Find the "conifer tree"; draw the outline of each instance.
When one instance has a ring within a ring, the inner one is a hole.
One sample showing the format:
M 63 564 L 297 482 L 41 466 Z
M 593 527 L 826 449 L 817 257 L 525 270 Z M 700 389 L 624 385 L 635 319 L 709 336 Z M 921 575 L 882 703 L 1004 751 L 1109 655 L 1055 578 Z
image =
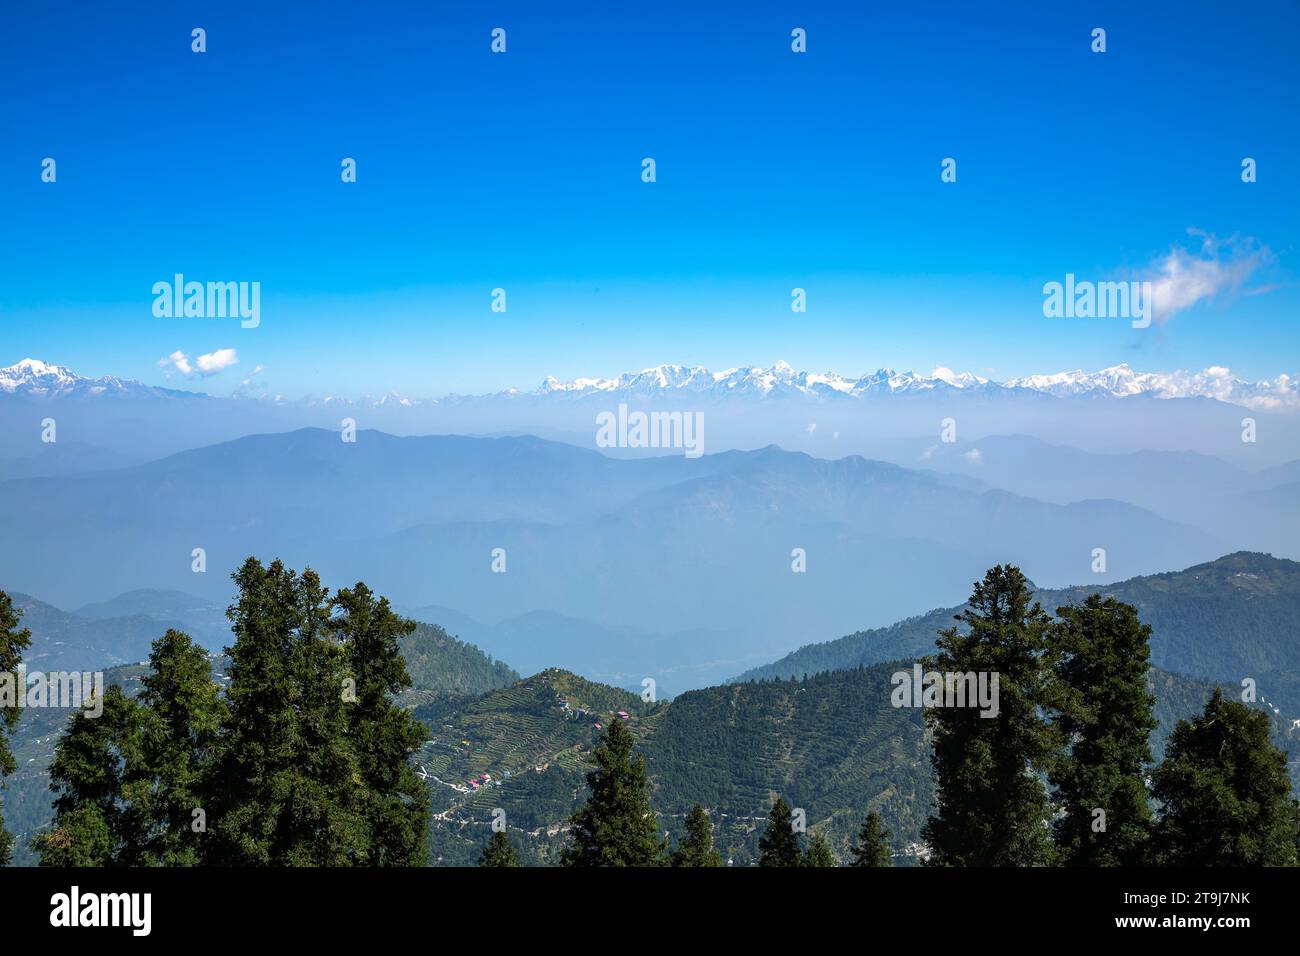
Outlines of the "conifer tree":
M 350 738 L 349 708 L 355 697 L 346 649 L 330 638 L 330 610 L 325 589 L 311 569 L 299 575 L 277 560 L 266 567 L 252 557 L 233 575 L 239 596 L 228 612 L 236 642 L 226 651 L 230 657 L 229 714 L 217 748 L 207 838 L 212 862 L 229 865 L 358 865 L 369 861 L 368 789 L 361 784 L 361 767 Z
M 796 867 L 802 865 L 803 859 L 799 838 L 792 827 L 792 809 L 783 797 L 778 797 L 770 811 L 767 826 L 759 844 L 760 854 L 759 865 L 767 867 Z
M 1164 865 L 1210 867 L 1241 866 L 1296 866 L 1300 811 L 1292 797 L 1285 753 L 1271 744 L 1267 714 L 1226 698 L 1217 687 L 1201 714 L 1191 721 L 1180 721 L 1168 741 L 1165 758 L 1153 775 L 1153 792 L 1162 809 L 1156 832 L 1157 861 Z
M 144 831 L 136 865 L 193 866 L 202 861 L 207 811 L 205 790 L 209 783 L 210 761 L 227 708 L 214 681 L 206 652 L 184 633 L 170 629 L 151 646 L 150 673 L 142 678 L 143 689 L 137 701 L 140 724 L 140 767 L 123 785 L 123 799 L 133 807 Z
M 430 799 L 428 790 L 409 764 L 409 756 L 427 736 L 423 727 L 409 711 L 396 705 L 392 698 L 412 685 L 397 639 L 415 629 L 416 623 L 393 614 L 385 597 L 378 600 L 364 584 L 337 592 L 333 606 L 343 613 L 332 621 L 332 632 L 346 647 L 349 667 L 356 686 L 355 703 L 349 708 L 349 733 L 360 764 L 361 777 L 367 789 L 365 819 L 369 829 L 370 865 L 421 866 L 427 861 L 426 831 Z
M 34 838 L 31 846 L 39 854 L 42 866 L 71 866 L 92 867 L 129 865 L 138 861 L 145 834 L 139 814 L 124 801 L 124 790 L 140 768 L 140 721 L 138 705 L 113 684 L 104 691 L 101 713 L 97 717 L 89 707 L 77 711 L 57 744 L 50 770 L 50 785 L 55 794 L 55 815 L 50 829 Z
M 1151 812 L 1144 774 L 1151 759 L 1148 738 L 1157 723 L 1153 715 L 1154 696 L 1147 689 L 1150 627 L 1140 622 L 1135 607 L 1093 594 L 1083 605 L 1060 607 L 1051 634 L 1056 680 L 1056 724 L 1060 739 L 1070 743 L 1049 774 L 1059 814 L 1052 825 L 1059 864 L 1071 866 L 1137 865 L 1143 862 L 1151 825 Z
M 593 769 L 585 776 L 590 793 L 586 804 L 571 817 L 572 842 L 561 857 L 565 866 L 661 866 L 666 847 L 658 832 L 656 820 L 650 804 L 648 786 L 643 757 L 632 758 L 633 735 L 621 720 L 614 720 L 609 725 L 600 743 L 592 753 Z
M 719 867 L 723 865 L 722 858 L 714 847 L 711 821 L 708 814 L 698 802 L 689 810 L 685 823 L 686 835 L 672 856 L 672 865 L 676 867 Z
M 804 856 L 803 865 L 807 867 L 837 867 L 839 864 L 833 853 L 829 842 L 821 833 L 815 833 L 809 842 L 808 848 Z
M 479 867 L 520 867 L 520 863 L 515 849 L 507 834 L 503 831 L 495 831 L 481 853 L 478 863 Z
M 876 812 L 870 811 L 858 834 L 857 843 L 850 848 L 854 858 L 849 865 L 857 867 L 885 867 L 893 865 L 893 856 L 890 844 L 890 835 Z
M 1045 656 L 1049 618 L 1032 598 L 1028 583 L 1017 567 L 998 565 L 975 585 L 967 609 L 956 618 L 964 628 L 953 627 L 940 631 L 937 656 L 926 663 L 939 672 L 973 673 L 999 677 L 997 716 L 984 716 L 973 704 L 927 708 L 925 717 L 932 734 L 935 777 L 935 811 L 922 830 L 931 850 L 930 865 L 1044 865 L 1052 856 L 1049 826 L 1051 810 L 1043 777 L 1059 748 L 1043 710 L 1049 703 L 1050 671 Z
M 17 695 L 25 693 L 25 688 L 18 686 L 17 671 L 23 652 L 30 644 L 30 631 L 19 628 L 21 612 L 13 607 L 12 600 L 7 593 L 0 591 L 0 675 L 9 675 L 14 700 L 0 700 L 0 785 L 6 776 L 16 771 L 16 764 L 9 743 L 9 738 L 21 714 Z M 0 866 L 6 866 L 11 860 L 13 838 L 4 825 L 3 816 L 0 814 Z M 0 809 L 3 809 L 3 798 L 0 794 Z

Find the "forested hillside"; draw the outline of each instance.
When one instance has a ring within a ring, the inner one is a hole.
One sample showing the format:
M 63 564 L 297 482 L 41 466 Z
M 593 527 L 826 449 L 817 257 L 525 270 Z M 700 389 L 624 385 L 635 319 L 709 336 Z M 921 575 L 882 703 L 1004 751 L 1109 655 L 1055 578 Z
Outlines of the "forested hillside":
M 1300 584 L 1300 563 L 1241 551 L 1182 571 L 1134 578 L 1114 585 L 1036 591 L 1036 597 L 1050 614 L 1061 605 L 1077 603 L 1096 591 L 1136 606 L 1141 619 L 1152 626 L 1151 657 L 1156 666 L 1179 673 L 1236 683 L 1243 677 L 1253 677 L 1264 694 L 1300 711 L 1300 688 L 1296 676 L 1300 669 Z M 883 628 L 861 631 L 833 641 L 804 646 L 774 663 L 745 672 L 737 680 L 801 676 L 929 653 L 937 628 L 949 626 L 962 606 L 939 609 Z
M 648 705 L 624 691 L 595 684 L 564 671 L 550 670 L 469 702 L 450 700 L 415 711 L 431 732 L 417 756 L 435 796 L 431 862 L 443 865 L 471 864 L 490 835 L 494 808 L 505 810 L 508 833 L 527 864 L 556 863 L 571 812 L 587 798 L 583 774 L 604 725 L 623 709 L 650 774 L 652 804 L 663 830 L 678 840 L 689 808 L 698 801 L 710 811 L 716 846 L 736 866 L 756 861 L 758 841 L 774 798 L 779 795 L 806 814 L 808 828 L 823 833 L 842 859 L 869 809 L 881 814 L 900 862 L 912 862 L 921 827 L 932 808 L 932 773 L 920 710 L 893 708 L 889 699 L 891 674 L 912 664 L 901 661 L 820 674 L 806 679 L 745 682 L 687 692 L 666 704 Z M 1147 683 L 1156 697 L 1152 750 L 1158 760 L 1174 724 L 1198 714 L 1216 685 L 1152 668 Z M 1277 714 L 1263 701 L 1256 706 L 1269 712 L 1277 746 L 1296 751 L 1288 732 L 1294 714 Z M 1300 764 L 1293 755 L 1289 768 L 1300 789 Z

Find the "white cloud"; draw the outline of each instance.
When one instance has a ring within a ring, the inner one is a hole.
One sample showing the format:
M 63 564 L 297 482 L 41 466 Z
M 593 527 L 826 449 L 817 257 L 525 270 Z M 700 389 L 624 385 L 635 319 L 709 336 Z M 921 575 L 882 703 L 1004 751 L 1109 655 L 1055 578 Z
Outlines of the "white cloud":
M 983 455 L 979 449 L 971 449 L 963 454 L 964 458 L 973 464 L 980 464 Z
M 1157 323 L 1166 323 L 1175 315 L 1201 301 L 1212 298 L 1222 293 L 1236 291 L 1264 264 L 1271 259 L 1270 251 L 1253 239 L 1234 236 L 1226 240 L 1189 228 L 1188 233 L 1201 239 L 1200 249 L 1194 252 L 1178 246 L 1171 247 L 1170 252 L 1151 264 L 1148 277 L 1151 284 L 1152 314 Z
M 165 358 L 158 361 L 157 366 L 164 368 L 171 368 L 187 377 L 201 376 L 206 377 L 214 375 L 238 363 L 237 351 L 232 348 L 224 348 L 198 356 L 191 361 L 182 350 L 177 350 Z

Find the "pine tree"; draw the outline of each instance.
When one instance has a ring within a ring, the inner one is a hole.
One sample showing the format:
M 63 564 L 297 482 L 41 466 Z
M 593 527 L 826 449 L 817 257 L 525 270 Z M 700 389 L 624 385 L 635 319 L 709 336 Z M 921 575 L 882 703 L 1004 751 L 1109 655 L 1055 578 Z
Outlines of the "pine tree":
M 89 708 L 77 711 L 57 744 L 50 770 L 50 785 L 55 794 L 55 816 L 50 829 L 34 838 L 31 846 L 40 856 L 42 866 L 74 866 L 91 867 L 129 865 L 137 861 L 145 838 L 141 817 L 124 799 L 124 789 L 138 775 L 141 762 L 139 707 L 116 685 L 110 685 L 103 694 L 102 711 L 97 717 Z
M 22 653 L 30 645 L 30 631 L 19 628 L 21 612 L 14 607 L 11 599 L 7 593 L 0 591 L 0 674 L 9 677 L 13 700 L 0 699 L 0 785 L 4 777 L 16 771 L 16 764 L 9 743 L 9 738 L 21 713 L 17 695 L 25 693 L 25 688 L 18 686 L 17 671 L 22 659 Z M 13 841 L 13 837 L 5 828 L 2 814 L 0 817 L 0 867 L 10 863 Z M 4 807 L 0 798 L 0 810 Z
M 836 867 L 840 864 L 834 855 L 829 842 L 821 833 L 815 833 L 811 839 L 803 860 L 803 865 L 807 867 Z
M 1152 760 L 1148 740 L 1157 723 L 1153 715 L 1154 696 L 1147 690 L 1150 627 L 1139 622 L 1135 607 L 1093 594 L 1083 605 L 1060 607 L 1051 634 L 1056 680 L 1056 725 L 1061 740 L 1070 742 L 1068 752 L 1059 759 L 1048 777 L 1055 788 L 1054 801 L 1060 812 L 1053 826 L 1059 864 L 1072 866 L 1138 865 L 1143 862 L 1151 825 L 1151 813 L 1144 773 Z
M 850 865 L 857 867 L 885 867 L 893 865 L 893 856 L 890 841 L 890 833 L 884 826 L 878 813 L 870 811 L 858 834 L 857 843 L 850 848 L 854 858 Z
M 517 867 L 521 865 L 514 847 L 507 834 L 503 831 L 495 831 L 481 853 L 478 863 L 479 867 Z
M 231 659 L 227 697 L 229 714 L 217 748 L 207 842 L 210 861 L 225 865 L 359 865 L 369 860 L 368 790 L 361 782 L 361 766 L 349 735 L 353 688 L 347 649 L 330 639 L 330 611 L 326 592 L 313 570 L 297 574 L 277 560 L 265 568 L 252 557 L 233 575 L 239 597 L 228 613 L 236 639 L 227 652 Z
M 181 631 L 169 630 L 152 645 L 150 660 L 151 672 L 142 678 L 143 689 L 138 699 L 140 724 L 140 767 L 123 786 L 123 799 L 133 807 L 144 831 L 144 840 L 133 865 L 193 866 L 201 863 L 207 812 L 205 790 L 209 783 L 210 761 L 227 708 L 214 681 L 206 652 Z
M 411 680 L 397 640 L 415 629 L 416 623 L 393 614 L 385 597 L 377 601 L 368 587 L 360 583 L 337 593 L 333 605 L 343 613 L 332 622 L 332 633 L 346 646 L 349 666 L 356 685 L 356 701 L 349 709 L 349 733 L 360 764 L 361 776 L 368 790 L 365 817 L 369 827 L 370 865 L 422 866 L 427 860 L 426 831 L 430 800 L 428 790 L 408 762 L 411 754 L 427 736 L 423 727 L 410 712 L 394 704 L 393 696 L 411 687 Z
M 1291 789 L 1286 767 L 1286 754 L 1271 744 L 1268 715 L 1227 698 L 1216 687 L 1202 714 L 1190 722 L 1181 720 L 1168 740 L 1165 759 L 1153 774 L 1153 794 L 1161 806 L 1161 817 L 1156 830 L 1157 861 L 1163 865 L 1210 867 L 1243 866 L 1296 866 L 1300 810 L 1290 796 Z
M 1052 859 L 1049 825 L 1051 810 L 1043 777 L 1059 748 L 1042 710 L 1049 704 L 1050 672 L 1045 656 L 1049 618 L 1032 599 L 1028 583 L 1017 567 L 998 565 L 975 585 L 967 609 L 956 618 L 967 630 L 954 627 L 940 631 L 937 656 L 926 664 L 941 673 L 972 673 L 998 677 L 998 714 L 984 717 L 977 706 L 931 707 L 924 713 L 932 734 L 935 777 L 935 811 L 922 830 L 931 849 L 930 865 L 1043 865 Z
M 656 819 L 650 805 L 644 760 L 639 757 L 632 759 L 633 735 L 620 719 L 609 724 L 600 744 L 592 752 L 593 769 L 585 777 L 591 793 L 585 805 L 572 815 L 572 842 L 561 857 L 565 866 L 655 866 L 661 864 L 666 847 L 658 834 Z
M 711 821 L 708 814 L 698 802 L 689 811 L 685 822 L 686 836 L 681 842 L 677 850 L 672 856 L 671 862 L 674 867 L 719 867 L 724 864 L 721 857 L 714 847 Z
M 778 797 L 770 812 L 767 826 L 759 844 L 760 854 L 759 865 L 767 867 L 796 867 L 802 865 L 803 859 L 799 837 L 795 832 L 792 823 L 792 809 L 783 797 Z

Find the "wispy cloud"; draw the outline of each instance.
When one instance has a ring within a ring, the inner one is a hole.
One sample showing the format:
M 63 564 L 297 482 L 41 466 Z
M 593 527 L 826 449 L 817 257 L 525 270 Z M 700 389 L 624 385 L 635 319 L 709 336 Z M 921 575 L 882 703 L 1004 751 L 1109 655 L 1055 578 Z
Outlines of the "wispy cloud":
M 1188 229 L 1189 235 L 1200 239 L 1200 249 L 1192 250 L 1178 246 L 1171 247 L 1169 253 L 1155 260 L 1148 269 L 1153 305 L 1153 316 L 1157 323 L 1164 324 L 1177 314 L 1200 302 L 1223 294 L 1236 292 L 1264 265 L 1272 259 L 1270 250 L 1251 237 L 1233 236 L 1225 240 L 1196 229 Z
M 208 377 L 217 374 L 238 363 L 237 351 L 231 347 L 200 355 L 192 360 L 180 349 L 157 361 L 159 368 L 168 369 L 169 377 L 172 369 L 187 377 Z M 253 374 L 261 370 L 260 365 Z

